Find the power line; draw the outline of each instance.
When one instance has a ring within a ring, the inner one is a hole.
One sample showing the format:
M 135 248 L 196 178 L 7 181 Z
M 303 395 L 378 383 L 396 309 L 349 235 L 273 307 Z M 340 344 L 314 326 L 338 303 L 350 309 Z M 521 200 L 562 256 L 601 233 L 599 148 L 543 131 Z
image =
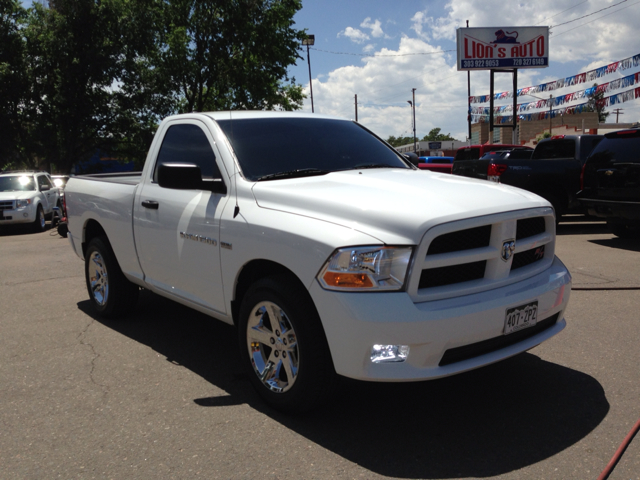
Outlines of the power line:
M 548 17 L 544 19 L 536 25 L 539 25 L 555 17 L 572 9 L 577 7 L 578 6 L 588 2 L 590 0 L 585 0 L 575 5 L 574 6 L 560 12 L 550 17 Z
M 593 15 L 600 12 L 614 7 L 623 3 L 627 2 L 629 0 L 623 0 L 620 2 L 609 6 L 583 16 L 557 25 L 552 26 L 549 28 L 554 28 L 560 26 L 568 24 Z
M 602 19 L 608 16 L 616 14 L 623 10 L 631 7 L 637 5 L 640 1 L 639 1 L 622 8 L 616 11 L 602 16 L 598 18 L 585 23 L 578 26 L 570 29 L 558 34 L 554 34 L 553 37 L 556 38 L 567 33 L 576 29 L 584 27 L 584 26 L 594 22 Z

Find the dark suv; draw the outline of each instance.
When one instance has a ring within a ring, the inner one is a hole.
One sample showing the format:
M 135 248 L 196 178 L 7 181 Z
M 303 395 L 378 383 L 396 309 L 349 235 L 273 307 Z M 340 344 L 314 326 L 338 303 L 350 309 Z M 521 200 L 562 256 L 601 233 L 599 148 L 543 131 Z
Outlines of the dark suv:
M 640 238 L 640 127 L 627 130 L 623 130 L 606 134 L 604 138 L 595 148 L 584 165 L 582 173 L 582 189 L 578 195 L 579 202 L 585 206 L 590 214 L 605 218 L 613 234 L 625 238 Z

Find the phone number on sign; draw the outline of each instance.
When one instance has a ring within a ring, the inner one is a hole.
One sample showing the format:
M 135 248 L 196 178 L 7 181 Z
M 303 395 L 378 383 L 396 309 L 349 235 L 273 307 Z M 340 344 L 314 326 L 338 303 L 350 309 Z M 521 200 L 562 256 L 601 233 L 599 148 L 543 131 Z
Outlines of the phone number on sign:
M 499 60 L 462 60 L 462 68 L 478 68 L 495 67 L 499 67 Z
M 543 58 L 523 58 L 521 59 L 513 59 L 513 66 L 530 66 L 545 65 L 545 59 Z

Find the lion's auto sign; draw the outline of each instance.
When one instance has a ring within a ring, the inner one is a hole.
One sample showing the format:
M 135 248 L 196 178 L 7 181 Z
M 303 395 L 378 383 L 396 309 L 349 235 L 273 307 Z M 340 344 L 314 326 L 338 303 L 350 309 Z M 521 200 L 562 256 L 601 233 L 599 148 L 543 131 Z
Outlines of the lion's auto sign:
M 461 28 L 457 30 L 458 70 L 478 70 L 508 68 L 543 68 L 548 66 L 549 46 L 549 27 L 490 27 L 488 28 Z

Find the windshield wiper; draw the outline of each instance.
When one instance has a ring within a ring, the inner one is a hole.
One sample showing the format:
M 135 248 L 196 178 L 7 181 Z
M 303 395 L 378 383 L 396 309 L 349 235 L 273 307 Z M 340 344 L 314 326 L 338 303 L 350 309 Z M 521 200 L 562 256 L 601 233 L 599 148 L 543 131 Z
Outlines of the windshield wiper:
M 307 168 L 303 169 L 299 169 L 288 171 L 274 173 L 262 176 L 257 179 L 257 181 L 272 180 L 276 179 L 293 178 L 310 176 L 323 175 L 330 173 L 332 173 L 328 170 L 322 170 L 314 168 Z
M 383 164 L 361 164 L 355 166 L 348 169 L 347 170 L 367 169 L 380 168 L 401 168 L 403 167 L 393 165 Z

